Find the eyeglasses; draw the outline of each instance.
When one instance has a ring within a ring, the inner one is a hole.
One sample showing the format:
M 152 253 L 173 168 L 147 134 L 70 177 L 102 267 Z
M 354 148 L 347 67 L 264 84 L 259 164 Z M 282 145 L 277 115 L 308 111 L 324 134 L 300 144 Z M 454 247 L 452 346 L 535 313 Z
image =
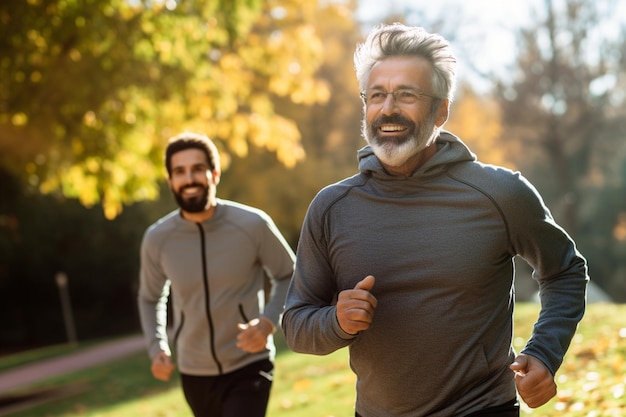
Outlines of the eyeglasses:
M 437 100 L 440 98 L 419 91 L 414 89 L 404 88 L 389 92 L 382 89 L 375 88 L 361 91 L 360 95 L 366 104 L 371 105 L 378 105 L 383 104 L 386 100 L 388 95 L 391 94 L 396 103 L 409 105 L 417 103 L 419 101 L 423 101 L 428 99 Z

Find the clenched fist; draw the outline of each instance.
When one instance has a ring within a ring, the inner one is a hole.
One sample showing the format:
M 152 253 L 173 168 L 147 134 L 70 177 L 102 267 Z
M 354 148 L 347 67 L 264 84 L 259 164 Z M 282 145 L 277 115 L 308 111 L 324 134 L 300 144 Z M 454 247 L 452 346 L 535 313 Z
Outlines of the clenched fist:
M 175 365 L 171 363 L 171 359 L 169 355 L 162 351 L 156 353 L 152 359 L 151 370 L 153 376 L 157 379 L 163 381 L 168 381 L 175 368 Z
M 519 394 L 527 405 L 532 408 L 536 408 L 546 403 L 557 394 L 557 388 L 553 376 L 546 366 L 538 359 L 532 356 L 524 354 L 519 354 L 509 368 L 515 372 L 515 381 Z
M 339 294 L 336 309 L 337 319 L 340 326 L 346 333 L 354 335 L 361 331 L 368 329 L 372 322 L 374 315 L 374 311 L 377 305 L 377 299 L 372 295 L 371 290 L 374 286 L 375 280 L 374 276 L 369 275 L 357 283 L 354 289 L 343 290 Z
M 249 353 L 254 353 L 259 352 L 265 349 L 269 335 L 273 333 L 274 327 L 269 319 L 263 317 L 254 319 L 247 323 L 241 323 L 237 325 L 240 332 L 237 338 L 237 347 Z

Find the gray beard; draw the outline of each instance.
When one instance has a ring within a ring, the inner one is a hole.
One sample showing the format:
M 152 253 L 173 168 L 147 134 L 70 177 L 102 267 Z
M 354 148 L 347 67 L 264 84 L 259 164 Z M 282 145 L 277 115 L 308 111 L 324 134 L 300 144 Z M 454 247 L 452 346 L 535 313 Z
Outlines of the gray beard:
M 389 139 L 383 139 L 372 129 L 371 125 L 367 126 L 363 120 L 363 130 L 365 139 L 372 148 L 375 154 L 383 164 L 392 167 L 400 167 L 412 157 L 425 149 L 432 144 L 437 134 L 437 130 L 434 123 L 434 117 L 431 115 L 425 123 L 403 136 Z

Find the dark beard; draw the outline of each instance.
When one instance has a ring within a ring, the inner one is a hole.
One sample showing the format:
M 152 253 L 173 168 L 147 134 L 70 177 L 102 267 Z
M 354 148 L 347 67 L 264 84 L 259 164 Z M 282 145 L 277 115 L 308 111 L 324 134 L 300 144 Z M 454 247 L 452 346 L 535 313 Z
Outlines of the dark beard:
M 178 193 L 172 190 L 174 197 L 181 210 L 191 213 L 196 213 L 201 212 L 207 209 L 208 201 L 209 188 L 200 184 L 191 184 L 181 188 Z M 198 186 L 202 187 L 203 191 L 201 195 L 197 197 L 186 199 L 182 196 L 182 193 L 186 188 Z

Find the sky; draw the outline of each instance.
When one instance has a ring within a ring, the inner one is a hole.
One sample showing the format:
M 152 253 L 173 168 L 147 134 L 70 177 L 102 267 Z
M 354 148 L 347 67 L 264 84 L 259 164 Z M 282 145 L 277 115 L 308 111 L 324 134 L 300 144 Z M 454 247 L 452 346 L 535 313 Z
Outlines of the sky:
M 407 24 L 422 26 L 429 31 L 436 30 L 428 27 L 428 23 L 437 20 L 443 20 L 443 29 L 437 29 L 445 37 L 453 36 L 457 38 L 449 39 L 458 59 L 458 78 L 470 79 L 473 86 L 479 90 L 483 87 L 488 88 L 488 82 L 477 77 L 469 67 L 470 64 L 482 72 L 495 72 L 499 75 L 506 75 L 517 54 L 515 34 L 517 29 L 527 26 L 532 21 L 533 11 L 545 9 L 545 0 L 440 0 L 436 2 L 421 0 L 360 0 L 356 16 L 366 31 L 390 14 L 402 14 Z M 626 24 L 626 0 L 606 0 L 597 2 L 595 6 L 608 8 L 617 21 Z M 617 36 L 614 32 L 620 26 L 616 24 L 603 26 L 607 36 Z M 557 7 L 562 1 L 554 0 Z
M 458 37 L 458 41 L 449 39 L 458 59 L 458 78 L 469 78 L 474 87 L 480 89 L 481 80 L 474 75 L 468 66 L 471 58 L 471 64 L 484 72 L 494 70 L 498 72 L 506 71 L 506 67 L 512 63 L 515 57 L 515 40 L 511 30 L 519 27 L 529 22 L 531 5 L 541 0 L 516 1 L 504 0 L 440 0 L 436 2 L 409 0 L 360 0 L 356 16 L 366 31 L 392 13 L 403 15 L 407 24 L 422 26 L 429 31 L 436 31 L 428 26 L 428 21 L 443 19 L 444 29 L 437 29 L 445 37 L 449 37 L 444 32 L 448 31 Z M 485 83 L 484 88 L 489 88 Z
M 415 8 L 426 9 L 430 11 L 435 15 L 441 15 L 442 10 L 447 14 L 453 15 L 456 10 L 462 9 L 464 12 L 487 21 L 492 20 L 500 20 L 507 17 L 517 20 L 526 16 L 530 6 L 538 1 L 534 0 L 511 1 L 495 0 L 441 0 L 438 2 L 429 2 L 427 5 L 425 1 L 405 0 L 389 0 L 385 1 L 375 0 L 359 0 L 359 8 L 358 17 L 367 20 L 371 19 L 374 20 L 386 14 L 390 11 L 404 10 L 407 8 Z

